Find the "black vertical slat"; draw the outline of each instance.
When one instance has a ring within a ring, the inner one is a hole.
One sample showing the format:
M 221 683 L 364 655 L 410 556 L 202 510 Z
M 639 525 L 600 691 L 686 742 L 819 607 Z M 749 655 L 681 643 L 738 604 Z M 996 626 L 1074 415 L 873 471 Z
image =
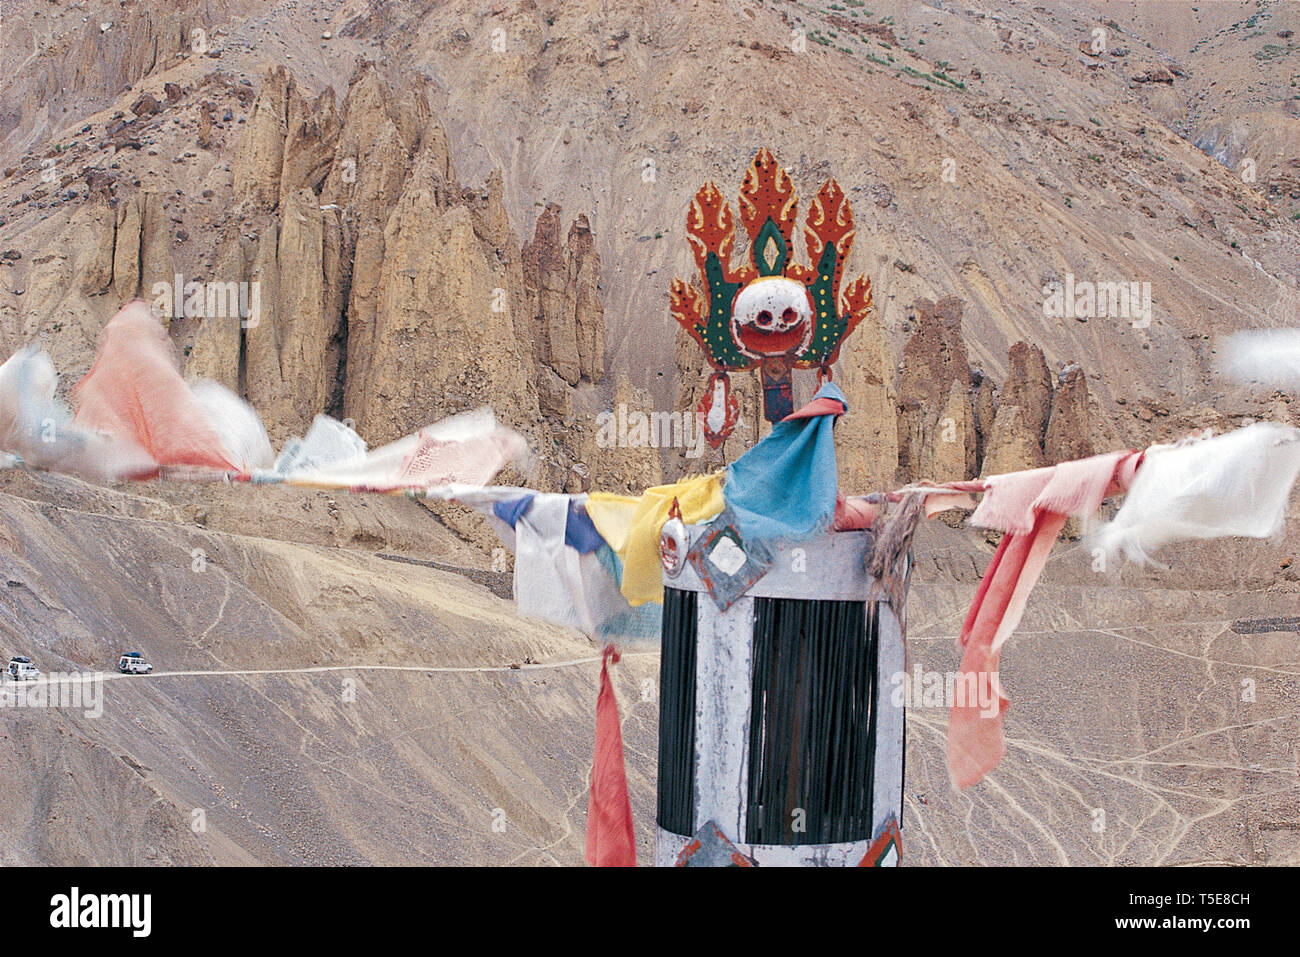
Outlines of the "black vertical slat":
M 697 592 L 665 588 L 661 642 L 659 715 L 659 747 L 657 824 L 671 833 L 689 835 L 693 833 L 694 799 L 695 695 L 697 627 Z
M 882 705 L 881 697 L 884 687 L 880 682 L 878 665 L 880 650 L 879 605 L 871 603 L 867 610 L 866 631 L 868 644 L 864 696 L 867 707 L 867 718 L 865 729 L 868 744 L 865 771 L 865 783 L 866 793 L 874 798 L 877 741 L 875 731 Z M 862 826 L 871 837 L 875 836 L 872 832 L 872 810 L 869 805 Z M 887 703 L 883 706 L 893 707 L 892 703 Z
M 823 834 L 826 841 L 834 841 L 841 827 L 844 801 L 841 796 L 841 790 L 847 782 L 848 772 L 846 764 L 851 757 L 842 747 L 844 713 L 851 705 L 852 686 L 843 679 L 842 668 L 851 656 L 843 653 L 835 654 L 832 649 L 837 638 L 843 643 L 842 652 L 849 651 L 850 636 L 843 631 L 845 624 L 837 607 L 826 608 L 825 624 L 817 639 L 822 647 L 818 649 L 828 676 L 826 695 L 819 705 L 827 713 L 825 745 L 813 740 L 805 744 L 815 753 L 819 750 L 824 753 L 825 771 L 820 780 L 824 795 L 814 795 L 814 801 L 820 796 L 823 819 Z
M 824 739 L 828 730 L 826 710 L 823 705 L 827 695 L 828 681 L 824 658 L 818 651 L 817 646 L 826 627 L 824 608 L 809 603 L 795 606 L 802 624 L 799 640 L 800 655 L 810 679 L 807 693 L 803 700 L 795 703 L 796 708 L 806 708 L 810 715 L 807 731 L 791 749 L 799 754 L 807 753 L 806 742 Z M 810 830 L 816 829 L 825 810 L 816 793 L 818 783 L 825 778 L 826 754 L 814 751 L 801 763 L 800 786 L 800 806 L 804 809 L 806 827 Z
M 818 693 L 808 703 L 818 718 L 816 735 L 807 737 L 800 741 L 800 748 L 808 756 L 803 799 L 806 809 L 810 832 L 822 832 L 835 814 L 827 786 L 835 773 L 835 755 L 832 749 L 809 747 L 812 742 L 833 740 L 835 729 L 835 714 L 833 704 L 835 681 L 834 660 L 824 652 L 826 640 L 835 628 L 834 609 L 823 603 L 809 603 L 805 610 L 810 625 L 803 639 L 804 647 L 819 677 Z
M 753 679 L 746 839 L 748 843 L 791 845 L 838 843 L 870 838 L 878 692 L 876 677 L 878 647 L 875 604 L 759 598 L 755 602 Z M 792 811 L 803 808 L 806 830 L 794 832 Z
M 853 632 L 853 618 L 842 603 L 836 603 L 830 613 L 830 626 L 821 638 L 831 677 L 826 705 L 831 715 L 829 728 L 828 767 L 826 782 L 826 829 L 828 841 L 837 841 L 848 823 L 845 816 L 852 813 L 852 798 L 848 792 L 855 779 L 856 757 L 851 748 L 853 716 L 855 712 L 853 673 L 858 659 L 857 639 Z
M 800 640 L 795 642 L 781 641 L 782 634 L 777 634 L 778 645 L 785 652 L 789 693 L 786 699 L 794 705 L 785 709 L 789 719 L 789 729 L 782 755 L 782 761 L 786 768 L 787 785 L 781 800 L 782 807 L 781 826 L 782 833 L 792 833 L 796 811 L 803 810 L 806 819 L 808 808 L 800 799 L 807 790 L 806 762 L 803 758 L 803 743 L 812 731 L 811 722 L 816 716 L 810 707 L 812 703 L 810 687 L 815 677 L 815 664 L 806 652 L 809 627 L 806 607 L 792 606 L 784 610 L 789 613 L 784 634 L 797 634 Z
M 756 778 L 760 781 L 764 780 L 767 772 L 766 749 L 767 745 L 766 726 L 762 720 L 751 720 L 749 745 L 750 763 L 750 789 L 747 795 L 747 816 L 752 819 L 762 814 L 764 795 L 757 788 Z M 753 639 L 755 654 L 753 661 L 753 699 L 751 704 L 752 714 L 765 714 L 765 700 L 767 692 L 769 656 L 763 651 L 765 632 L 756 620 Z

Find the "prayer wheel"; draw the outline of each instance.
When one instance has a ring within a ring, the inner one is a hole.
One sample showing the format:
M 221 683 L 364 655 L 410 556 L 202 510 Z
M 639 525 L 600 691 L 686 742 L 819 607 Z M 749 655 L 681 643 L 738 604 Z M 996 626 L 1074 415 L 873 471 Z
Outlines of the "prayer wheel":
M 812 540 L 769 547 L 770 567 L 738 597 L 717 601 L 719 571 L 706 550 L 692 561 L 671 561 L 678 549 L 666 549 L 661 664 L 656 866 L 849 866 L 898 863 L 903 784 L 905 710 L 891 703 L 891 691 L 905 667 L 901 619 L 887 601 L 868 601 L 871 580 L 866 569 L 873 534 L 857 531 L 826 534 Z M 707 526 L 680 526 L 686 547 L 697 554 Z M 717 565 L 730 572 L 736 561 L 722 554 Z

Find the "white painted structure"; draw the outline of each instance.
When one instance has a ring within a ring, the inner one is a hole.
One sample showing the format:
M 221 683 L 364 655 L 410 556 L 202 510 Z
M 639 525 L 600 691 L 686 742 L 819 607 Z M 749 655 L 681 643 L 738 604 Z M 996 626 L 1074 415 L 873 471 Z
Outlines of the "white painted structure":
M 871 532 L 835 532 L 811 541 L 772 548 L 773 567 L 725 612 L 720 611 L 688 561 L 675 578 L 665 573 L 664 583 L 667 588 L 698 592 L 695 683 L 694 804 L 692 834 L 677 834 L 657 827 L 656 866 L 672 866 L 697 830 L 712 820 L 742 853 L 767 866 L 857 866 L 891 817 L 901 823 L 905 710 L 890 703 L 891 677 L 904 671 L 904 643 L 899 618 L 885 600 L 878 604 L 874 772 L 872 780 L 871 832 L 845 843 L 783 846 L 746 843 L 750 732 L 756 597 L 865 602 L 871 581 L 865 569 L 872 541 Z M 687 526 L 692 544 L 704 526 Z

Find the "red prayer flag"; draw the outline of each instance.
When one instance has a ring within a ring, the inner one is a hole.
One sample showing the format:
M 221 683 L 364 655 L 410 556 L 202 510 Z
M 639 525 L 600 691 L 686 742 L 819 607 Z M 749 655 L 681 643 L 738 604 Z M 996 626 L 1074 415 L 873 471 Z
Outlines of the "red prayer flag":
M 593 867 L 636 866 L 636 853 L 629 793 L 627 788 L 621 730 L 617 701 L 609 676 L 609 665 L 621 659 L 612 642 L 604 648 L 596 715 L 595 748 L 591 779 L 587 828 L 586 859 Z

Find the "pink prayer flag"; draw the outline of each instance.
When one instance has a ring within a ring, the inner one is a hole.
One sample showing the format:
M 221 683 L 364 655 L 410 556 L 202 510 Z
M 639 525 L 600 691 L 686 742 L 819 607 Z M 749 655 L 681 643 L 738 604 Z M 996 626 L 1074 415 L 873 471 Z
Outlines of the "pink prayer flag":
M 164 329 L 144 300 L 134 300 L 124 305 L 102 330 L 92 368 L 74 388 L 75 425 L 133 443 L 149 454 L 159 466 L 194 466 L 241 472 L 240 465 L 230 460 L 220 437 L 178 370 L 174 349 Z

